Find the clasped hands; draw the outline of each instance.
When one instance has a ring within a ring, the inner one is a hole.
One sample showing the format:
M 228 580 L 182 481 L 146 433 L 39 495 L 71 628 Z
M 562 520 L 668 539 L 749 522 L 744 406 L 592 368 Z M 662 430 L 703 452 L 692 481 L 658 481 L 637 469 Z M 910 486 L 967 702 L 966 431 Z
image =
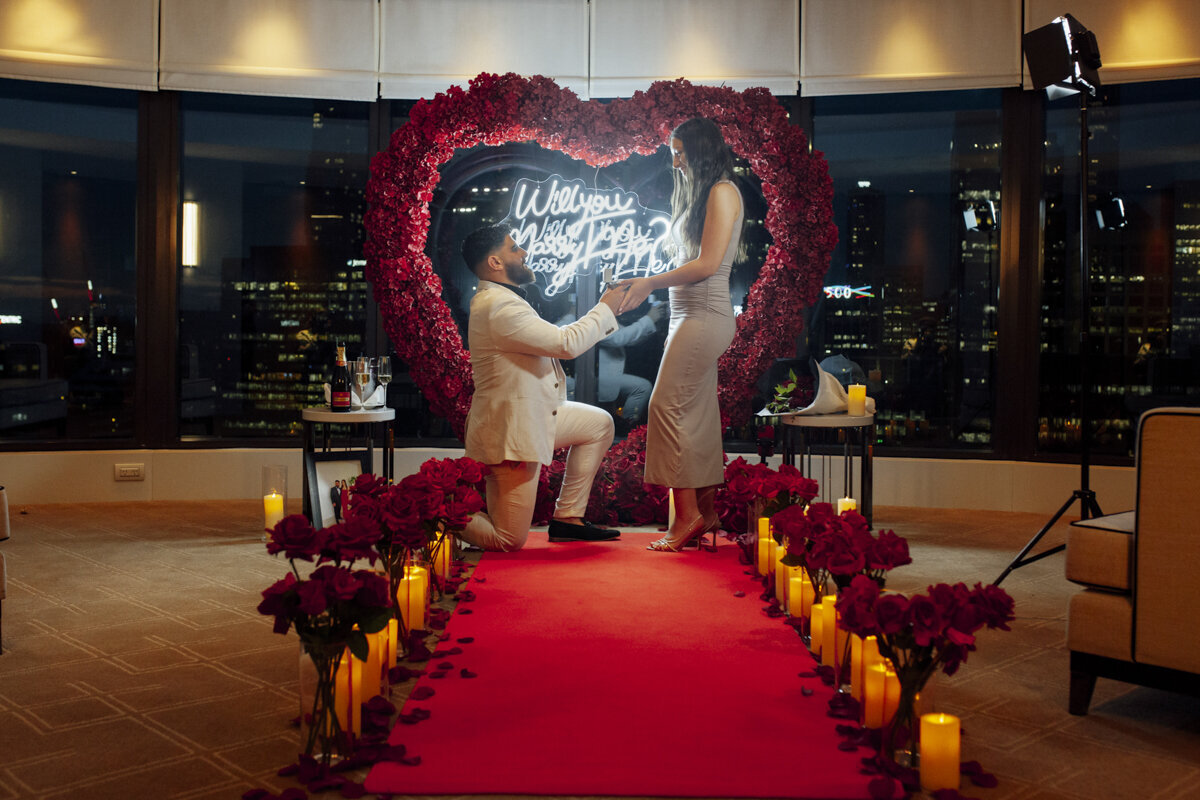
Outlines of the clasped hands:
M 610 306 L 615 314 L 621 314 L 638 307 L 648 298 L 653 289 L 648 278 L 632 278 L 619 281 L 601 297 L 601 301 Z

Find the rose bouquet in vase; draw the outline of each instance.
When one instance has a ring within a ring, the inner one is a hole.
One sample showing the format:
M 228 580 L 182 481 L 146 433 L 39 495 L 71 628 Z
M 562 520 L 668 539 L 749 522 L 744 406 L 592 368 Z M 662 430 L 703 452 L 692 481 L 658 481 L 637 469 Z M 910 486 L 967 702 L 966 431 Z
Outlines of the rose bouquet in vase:
M 327 766 L 334 753 L 349 754 L 354 744 L 346 721 L 353 710 L 348 708 L 339 716 L 339 699 L 335 690 L 338 666 L 347 650 L 358 660 L 368 660 L 368 636 L 385 628 L 391 616 L 387 580 L 370 569 L 353 569 L 354 563 L 363 560 L 373 564 L 378 557 L 375 545 L 379 534 L 368 525 L 352 520 L 316 531 L 303 515 L 291 515 L 277 523 L 267 544 L 269 554 L 283 553 L 289 560 L 291 572 L 264 591 L 258 612 L 275 618 L 274 631 L 284 635 L 294 626 L 303 649 L 316 671 L 315 688 L 310 704 L 302 710 L 302 728 L 305 732 L 304 753 L 311 756 L 316 752 Z M 302 573 L 296 562 L 308 562 L 315 565 L 306 575 Z
M 379 532 L 379 547 L 389 578 L 389 591 L 393 600 L 396 618 L 403 629 L 401 640 L 407 644 L 410 632 L 424 628 L 430 587 L 444 591 L 454 544 L 454 534 L 465 527 L 474 513 L 483 509 L 485 504 L 479 488 L 487 469 L 483 464 L 465 457 L 457 459 L 429 459 L 415 472 L 392 486 L 374 475 L 359 475 L 352 489 L 347 519 L 362 520 Z
M 983 628 L 1009 630 L 1008 623 L 1014 619 L 1012 598 L 999 587 L 977 583 L 970 589 L 963 583 L 930 585 L 925 593 L 908 596 L 894 592 L 882 593 L 877 582 L 864 575 L 854 577 L 840 595 L 836 607 L 845 630 L 863 637 L 875 635 L 880 655 L 892 664 L 900 686 L 899 703 L 891 720 L 885 725 L 881 742 L 881 756 L 896 764 L 898 754 L 916 752 L 915 740 L 919 727 L 915 718 L 916 696 L 938 669 L 952 676 L 976 648 L 976 633 Z

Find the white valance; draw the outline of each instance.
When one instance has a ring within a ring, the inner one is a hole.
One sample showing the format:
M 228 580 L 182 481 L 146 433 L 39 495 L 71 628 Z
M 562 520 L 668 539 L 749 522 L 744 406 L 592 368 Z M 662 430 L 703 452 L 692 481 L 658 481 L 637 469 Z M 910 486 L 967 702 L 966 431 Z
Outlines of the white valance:
M 427 98 L 454 85 L 465 86 L 471 78 L 482 72 L 544 75 L 587 99 L 588 41 L 588 0 L 382 0 L 382 37 L 380 71 L 380 91 L 382 98 Z
M 158 0 L 6 0 L 0 4 L 0 78 L 39 80 L 141 90 L 157 89 L 158 51 Z
M 1192 0 L 1156 0 L 1152 2 L 1130 2 L 1126 0 L 1094 0 L 1072 7 L 1060 0 L 1026 0 L 1026 31 L 1042 27 L 1064 13 L 1069 13 L 1096 36 L 1103 64 L 1099 73 L 1102 84 L 1200 77 L 1200 38 L 1196 33 L 1200 26 L 1200 4 Z M 1024 86 L 1031 86 L 1026 74 Z
M 804 0 L 801 27 L 801 93 L 807 96 L 1007 87 L 1021 85 L 1021 9 L 1019 1 L 995 2 L 969 0 Z
M 376 0 L 161 0 L 162 25 L 159 87 L 166 89 L 371 101 L 377 99 L 378 33 L 379 6 Z
M 782 95 L 796 94 L 799 77 L 799 0 L 667 0 L 592 0 L 590 92 L 593 97 L 626 97 L 656 81 L 684 78 L 701 85 L 724 85 L 739 90 L 760 86 Z

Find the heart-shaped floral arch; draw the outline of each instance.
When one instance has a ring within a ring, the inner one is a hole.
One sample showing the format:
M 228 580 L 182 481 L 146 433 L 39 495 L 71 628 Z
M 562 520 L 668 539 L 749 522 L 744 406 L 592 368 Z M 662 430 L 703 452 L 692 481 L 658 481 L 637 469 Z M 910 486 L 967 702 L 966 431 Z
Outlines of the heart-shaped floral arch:
M 765 88 L 738 92 L 728 88 L 696 86 L 684 80 L 657 82 L 628 99 L 585 102 L 547 77 L 482 73 L 467 88 L 455 87 L 414 105 L 408 122 L 393 133 L 389 148 L 373 157 L 367 191 L 367 268 L 388 336 L 433 409 L 462 437 L 473 391 L 469 354 L 442 294 L 442 285 L 425 250 L 430 220 L 429 206 L 441 167 L 459 148 L 531 141 L 599 168 L 618 163 L 635 154 L 650 155 L 663 145 L 677 124 L 699 115 L 716 121 L 732 150 L 759 176 L 768 206 L 765 225 L 774 240 L 737 321 L 735 339 L 719 363 L 719 398 L 725 424 L 740 424 L 749 419 L 756 381 L 776 358 L 791 355 L 803 324 L 802 309 L 816 302 L 838 233 L 832 221 L 832 183 L 822 153 L 810 152 L 806 136 Z

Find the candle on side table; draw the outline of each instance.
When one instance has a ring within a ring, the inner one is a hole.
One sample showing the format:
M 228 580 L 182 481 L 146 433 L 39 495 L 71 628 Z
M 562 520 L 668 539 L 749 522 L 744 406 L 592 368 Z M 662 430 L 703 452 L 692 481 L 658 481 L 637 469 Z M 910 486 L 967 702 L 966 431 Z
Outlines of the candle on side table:
M 837 505 L 837 512 L 840 516 L 845 511 L 857 511 L 857 504 L 856 499 L 849 497 L 838 498 Z
M 857 384 L 851 384 L 847 390 L 848 400 L 847 413 L 851 416 L 864 416 L 866 412 L 865 409 L 865 385 Z
M 945 789 L 958 789 L 960 784 L 960 719 L 954 716 L 940 713 L 923 714 L 920 719 L 919 764 L 921 786 L 930 791 Z

